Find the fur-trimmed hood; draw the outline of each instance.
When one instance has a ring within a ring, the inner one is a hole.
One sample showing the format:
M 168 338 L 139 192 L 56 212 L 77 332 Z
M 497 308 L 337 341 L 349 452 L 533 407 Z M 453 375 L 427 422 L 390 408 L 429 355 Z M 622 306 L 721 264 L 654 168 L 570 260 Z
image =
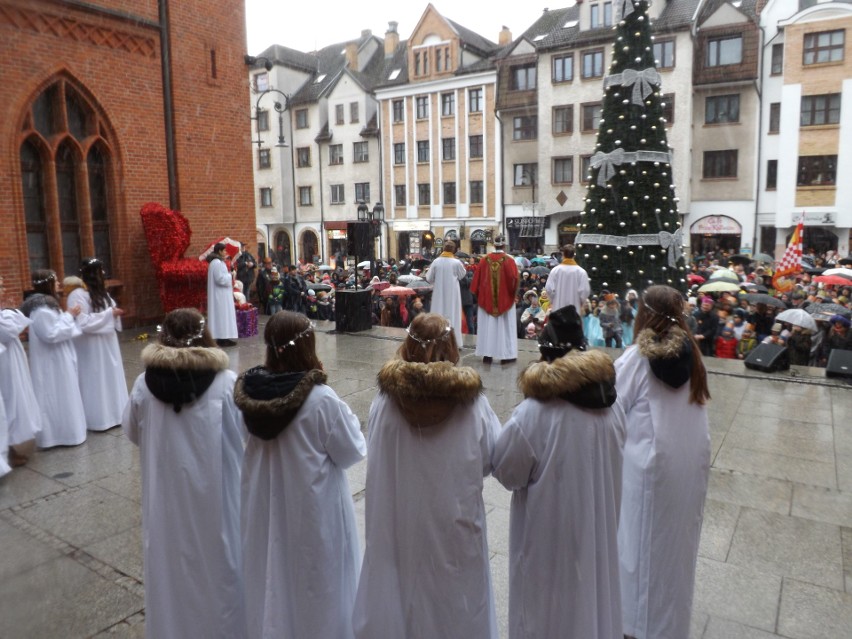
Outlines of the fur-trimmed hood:
M 283 373 L 274 373 L 262 366 L 257 366 L 245 372 L 239 376 L 235 385 L 234 394 L 235 403 L 243 413 L 247 429 L 251 434 L 264 440 L 271 440 L 280 435 L 296 416 L 315 385 L 327 383 L 327 375 L 321 370 L 315 369 L 301 372 Z
M 650 329 L 643 329 L 636 338 L 637 347 L 641 355 L 648 359 L 653 373 L 657 378 L 673 388 L 679 388 L 691 378 L 693 345 L 688 335 L 680 327 L 674 326 L 665 333 L 659 335 Z
M 216 348 L 198 347 L 174 348 L 157 343 L 146 346 L 141 353 L 142 362 L 146 368 L 145 377 L 146 386 L 155 397 L 165 403 L 172 404 L 176 413 L 181 411 L 183 405 L 194 402 L 206 392 L 219 372 L 228 368 L 229 360 L 225 352 Z
M 396 402 L 410 425 L 420 427 L 435 426 L 444 422 L 457 405 L 473 402 L 482 392 L 482 384 L 479 374 L 471 367 L 458 367 L 450 362 L 436 362 L 427 364 L 406 362 L 399 359 L 393 359 L 384 365 L 377 376 L 380 391 L 386 394 Z
M 550 362 L 536 362 L 528 366 L 521 374 L 518 380 L 518 386 L 525 397 L 546 401 L 556 399 L 562 399 L 584 408 L 600 409 L 610 407 L 616 400 L 614 365 L 610 357 L 602 351 L 572 351 L 565 355 Z

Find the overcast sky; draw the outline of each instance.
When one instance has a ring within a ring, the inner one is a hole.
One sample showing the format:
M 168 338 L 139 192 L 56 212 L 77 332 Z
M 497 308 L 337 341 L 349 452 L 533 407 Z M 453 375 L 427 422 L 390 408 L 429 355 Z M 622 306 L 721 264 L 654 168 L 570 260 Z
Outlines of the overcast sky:
M 383 38 L 389 21 L 397 21 L 400 39 L 407 39 L 428 5 L 425 1 L 420 3 L 409 0 L 369 0 L 358 2 L 338 0 L 246 0 L 248 52 L 257 55 L 272 44 L 279 44 L 306 52 L 339 42 L 358 38 L 363 29 L 370 29 L 373 34 Z M 572 5 L 574 0 L 566 0 L 549 6 L 546 0 L 530 3 L 525 2 L 489 3 L 479 0 L 459 0 L 452 2 L 439 0 L 433 4 L 442 15 L 496 43 L 502 25 L 508 26 L 514 39 L 528 28 L 541 14 L 545 7 L 558 8 Z

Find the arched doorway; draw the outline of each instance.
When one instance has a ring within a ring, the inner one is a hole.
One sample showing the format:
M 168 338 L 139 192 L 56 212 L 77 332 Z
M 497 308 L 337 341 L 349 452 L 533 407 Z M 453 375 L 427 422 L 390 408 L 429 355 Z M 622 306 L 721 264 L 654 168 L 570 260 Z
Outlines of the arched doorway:
M 312 263 L 315 257 L 318 258 L 319 256 L 318 248 L 319 244 L 317 235 L 312 229 L 308 229 L 303 232 L 301 238 L 301 249 L 299 257 L 302 260 L 306 263 Z
M 289 233 L 285 230 L 280 230 L 276 232 L 274 237 L 273 260 L 282 265 L 288 265 L 292 263 L 291 240 Z
M 472 253 L 482 255 L 487 253 L 487 236 L 484 230 L 478 229 L 471 234 L 471 249 Z

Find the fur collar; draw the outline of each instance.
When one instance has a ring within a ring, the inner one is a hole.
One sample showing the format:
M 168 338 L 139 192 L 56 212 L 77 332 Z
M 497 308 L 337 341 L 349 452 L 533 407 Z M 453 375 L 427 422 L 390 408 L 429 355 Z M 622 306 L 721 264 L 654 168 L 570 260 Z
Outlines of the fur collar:
M 405 362 L 399 359 L 393 359 L 384 365 L 378 375 L 378 384 L 380 391 L 391 397 L 398 405 L 409 424 L 419 427 L 435 426 L 444 422 L 457 405 L 473 402 L 482 391 L 482 384 L 479 374 L 471 367 L 458 367 L 449 362 L 438 362 L 426 364 Z
M 154 343 L 145 347 L 141 353 L 142 363 L 147 368 L 156 368 L 186 370 L 209 370 L 218 371 L 227 369 L 229 365 L 228 355 L 222 350 L 217 348 L 197 347 L 176 348 Z
M 587 408 L 603 408 L 611 405 L 615 400 L 614 382 L 615 378 L 615 370 L 611 358 L 602 351 L 571 351 L 566 355 L 551 362 L 536 362 L 528 366 L 520 375 L 518 385 L 525 397 L 545 401 L 556 399 L 563 399 Z
M 636 341 L 640 354 L 649 359 L 673 359 L 679 357 L 683 349 L 683 342 L 687 337 L 686 333 L 678 326 L 674 326 L 666 333 L 658 336 L 653 330 L 649 329 L 642 330 L 637 337 Z

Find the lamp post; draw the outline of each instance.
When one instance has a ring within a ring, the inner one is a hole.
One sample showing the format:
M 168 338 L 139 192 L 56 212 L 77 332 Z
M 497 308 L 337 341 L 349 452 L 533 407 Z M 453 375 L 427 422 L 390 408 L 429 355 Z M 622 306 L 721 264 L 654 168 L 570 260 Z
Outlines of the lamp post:
M 381 225 L 384 221 L 384 208 L 382 202 L 376 202 L 372 210 L 369 209 L 368 205 L 361 200 L 358 205 L 357 212 L 359 222 L 368 222 L 370 225 L 370 235 L 369 256 L 371 277 L 378 274 L 378 269 L 375 269 L 375 238 L 381 238 Z
M 256 121 L 258 139 L 251 141 L 261 147 L 265 142 L 261 139 L 260 116 L 262 111 L 260 104 L 264 97 L 272 92 L 278 94 L 283 98 L 283 102 L 277 99 L 272 106 L 278 115 L 278 140 L 275 146 L 281 148 L 285 148 L 289 146 L 284 135 L 284 113 L 289 107 L 289 102 L 290 96 L 277 89 L 271 88 L 261 92 L 256 101 L 255 114 L 251 119 Z

